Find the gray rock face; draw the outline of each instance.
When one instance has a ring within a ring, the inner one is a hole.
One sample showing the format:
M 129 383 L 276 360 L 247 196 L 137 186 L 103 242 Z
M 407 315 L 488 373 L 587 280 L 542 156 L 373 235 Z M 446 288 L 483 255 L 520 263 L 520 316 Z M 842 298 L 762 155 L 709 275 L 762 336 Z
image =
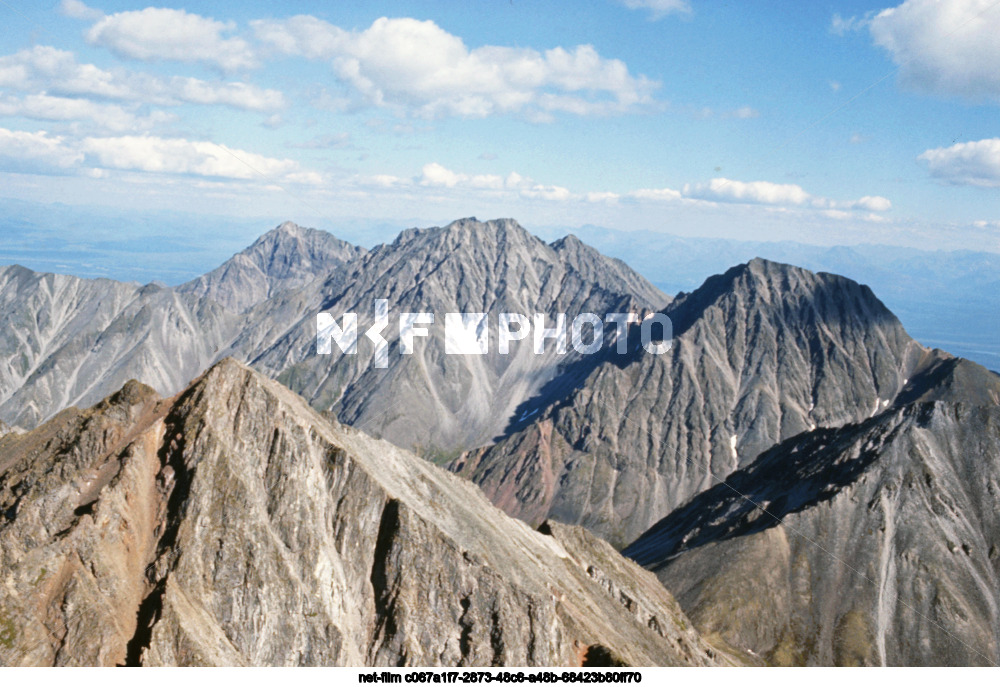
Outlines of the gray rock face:
M 509 354 L 500 355 L 496 336 L 499 313 L 547 314 L 546 326 L 553 327 L 555 313 L 567 313 L 569 321 L 579 312 L 608 313 L 662 308 L 670 299 L 619 261 L 606 258 L 570 236 L 549 246 L 511 220 L 480 222 L 466 218 L 445 227 L 404 231 L 393 244 L 380 246 L 348 266 L 348 272 L 324 283 L 319 290 L 289 294 L 288 299 L 272 299 L 248 314 L 257 327 L 233 344 L 235 355 L 306 397 L 316 408 L 333 410 L 340 419 L 435 459 L 457 456 L 461 450 L 492 443 L 523 411 L 519 408 L 581 358 L 571 348 L 566 355 L 557 354 L 551 340 L 544 355 L 533 354 L 530 339 L 514 343 Z M 358 313 L 361 332 L 372 324 L 376 298 L 389 301 L 389 368 L 377 370 L 372 363 L 373 345 L 361 336 L 358 355 L 316 355 L 316 313 L 323 309 L 339 319 L 342 313 Z M 488 355 L 447 355 L 443 320 L 446 313 L 489 313 L 490 342 Z M 429 312 L 437 318 L 427 337 L 416 341 L 414 355 L 400 355 L 398 317 L 404 312 Z M 274 343 L 259 338 L 259 332 L 278 331 L 288 312 L 300 309 L 306 314 Z
M 214 270 L 192 281 L 177 287 L 177 291 L 206 297 L 233 311 L 242 312 L 284 290 L 301 288 L 319 276 L 331 273 L 364 254 L 365 249 L 340 240 L 325 232 L 314 229 L 300 227 L 292 222 L 286 222 L 262 236 L 253 244 Z
M 299 289 L 319 276 L 334 278 L 342 266 L 365 252 L 325 233 L 286 222 L 209 274 L 176 288 L 122 283 L 104 279 L 88 280 L 60 275 L 36 273 L 19 266 L 0 267 L 0 416 L 11 425 L 30 428 L 67 406 L 91 406 L 134 377 L 164 393 L 174 393 L 229 352 L 230 344 L 246 329 L 258 331 L 256 322 L 240 314 L 255 303 Z M 286 310 L 282 322 L 267 322 L 279 331 L 259 330 L 259 338 L 271 341 L 304 315 L 303 311 Z
M 715 633 L 778 664 L 897 665 L 996 665 L 1000 660 L 1000 529 L 996 513 L 1000 489 L 1000 410 L 995 401 L 1000 380 L 982 368 L 981 391 L 994 396 L 993 405 L 978 405 L 968 402 L 918 402 L 884 411 L 869 420 L 835 429 L 818 429 L 789 439 L 668 515 L 624 551 L 651 570 L 676 594 L 701 631 Z
M 38 274 L 16 267 L 0 270 L 0 300 L 7 305 L 0 371 L 0 419 L 28 428 L 68 406 L 93 404 L 133 377 L 164 393 L 175 393 L 214 362 L 231 355 L 302 393 L 315 407 L 434 459 L 456 456 L 461 450 L 493 442 L 521 412 L 519 408 L 574 361 L 574 355 L 557 355 L 550 341 L 548 355 L 532 355 L 530 341 L 516 342 L 510 356 L 497 353 L 496 328 L 499 312 L 546 313 L 550 327 L 555 313 L 639 311 L 663 307 L 670 299 L 619 261 L 606 258 L 570 236 L 548 246 L 509 219 L 483 223 L 469 218 L 441 228 L 404 231 L 393 244 L 380 246 L 370 253 L 320 232 L 285 223 L 213 272 L 174 289 Z M 316 355 L 316 314 L 326 309 L 336 316 L 352 311 L 371 321 L 375 299 L 390 300 L 390 368 L 374 369 L 368 340 L 362 339 L 358 355 Z M 412 356 L 399 356 L 398 313 L 431 312 L 442 320 L 447 312 L 489 312 L 493 335 L 488 356 L 447 356 L 441 320 Z
M 701 639 L 657 579 L 582 530 L 553 523 L 537 533 L 491 506 L 474 486 L 392 445 L 327 421 L 293 393 L 232 360 L 224 360 L 177 397 L 162 400 L 149 388 L 134 382 L 89 411 L 68 410 L 32 432 L 0 439 L 0 664 L 25 665 L 578 665 L 599 656 L 632 664 L 707 665 L 744 660 Z
M 468 452 L 449 464 L 449 468 L 475 481 L 504 511 L 535 524 L 549 517 L 583 526 L 622 547 L 683 502 L 727 475 L 780 441 L 817 427 L 835 427 L 862 420 L 894 404 L 901 392 L 914 393 L 922 372 L 939 368 L 950 356 L 939 351 L 928 351 L 912 340 L 897 320 L 867 288 L 843 278 L 756 259 L 710 279 L 696 292 L 680 296 L 664 310 L 674 323 L 674 345 L 669 353 L 655 356 L 638 349 L 627 359 L 611 358 L 585 371 L 582 381 L 554 399 L 545 399 L 534 421 L 492 446 Z
M 159 389 L 172 392 L 181 388 L 213 362 L 241 324 L 240 317 L 210 300 L 153 285 L 142 286 L 105 280 L 86 280 L 60 275 L 36 273 L 18 266 L 0 267 L 0 416 L 11 425 L 30 428 L 67 406 L 91 406 L 131 378 L 138 378 Z

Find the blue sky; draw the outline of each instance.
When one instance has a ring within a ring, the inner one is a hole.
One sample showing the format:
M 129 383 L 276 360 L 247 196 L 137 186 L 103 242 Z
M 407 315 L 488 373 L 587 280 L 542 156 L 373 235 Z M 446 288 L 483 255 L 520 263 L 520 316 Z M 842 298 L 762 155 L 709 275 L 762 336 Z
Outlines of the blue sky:
M 61 204 L 46 232 L 94 232 L 112 211 L 120 217 L 163 217 L 173 211 L 229 219 L 239 243 L 285 219 L 325 228 L 438 223 L 465 216 L 518 218 L 526 227 L 594 225 L 691 235 L 846 244 L 862 242 L 1000 251 L 1000 40 L 1000 2 L 993 0 L 846 2 L 714 2 L 707 0 L 478 0 L 474 2 L 196 2 L 174 5 L 66 0 L 53 4 L 3 0 L 0 45 L 0 206 L 22 208 Z M 101 240 L 132 242 L 151 234 L 147 222 L 121 222 Z M 172 241 L 205 242 L 205 228 L 181 224 L 168 230 Z M 59 225 L 73 215 L 96 220 Z

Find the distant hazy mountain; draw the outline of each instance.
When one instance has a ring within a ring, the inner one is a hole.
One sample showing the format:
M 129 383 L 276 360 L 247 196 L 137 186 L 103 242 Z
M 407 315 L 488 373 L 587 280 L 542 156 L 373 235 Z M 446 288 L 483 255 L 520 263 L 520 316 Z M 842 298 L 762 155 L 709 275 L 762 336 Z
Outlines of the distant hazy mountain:
M 493 508 L 472 485 L 400 449 L 324 419 L 295 394 L 229 359 L 215 366 L 176 398 L 164 399 L 135 381 L 92 409 L 67 411 L 29 434 L 0 437 L 0 663 L 7 665 L 449 665 L 453 666 L 716 665 L 745 660 L 701 638 L 657 579 L 583 531 L 554 524 L 537 533 Z
M 1000 534 L 997 512 L 1000 493 L 1000 378 L 970 363 L 943 365 L 926 391 L 863 422 L 807 432 L 789 439 L 671 513 L 624 551 L 655 572 L 677 596 L 703 632 L 718 633 L 730 641 L 782 664 L 993 665 L 1000 661 Z

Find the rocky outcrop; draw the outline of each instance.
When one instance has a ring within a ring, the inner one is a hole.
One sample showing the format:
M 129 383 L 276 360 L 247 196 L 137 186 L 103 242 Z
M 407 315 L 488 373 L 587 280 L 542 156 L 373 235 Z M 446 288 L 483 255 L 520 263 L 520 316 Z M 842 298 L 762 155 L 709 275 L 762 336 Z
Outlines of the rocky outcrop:
M 744 660 L 699 636 L 658 580 L 583 530 L 552 523 L 535 532 L 491 506 L 474 486 L 399 448 L 324 419 L 295 394 L 232 360 L 223 360 L 177 397 L 162 400 L 148 387 L 132 382 L 91 410 L 68 410 L 30 433 L 0 437 L 0 662 L 12 665 L 576 665 L 597 659 L 640 665 L 706 665 Z
M 840 428 L 812 430 L 787 440 L 664 518 L 623 552 L 652 570 L 672 589 L 702 632 L 715 633 L 778 664 L 861 665 L 996 665 L 1000 658 L 1000 531 L 996 515 L 1000 489 L 1000 407 L 946 401 L 916 402 Z M 980 367 L 986 394 L 997 394 L 998 380 Z

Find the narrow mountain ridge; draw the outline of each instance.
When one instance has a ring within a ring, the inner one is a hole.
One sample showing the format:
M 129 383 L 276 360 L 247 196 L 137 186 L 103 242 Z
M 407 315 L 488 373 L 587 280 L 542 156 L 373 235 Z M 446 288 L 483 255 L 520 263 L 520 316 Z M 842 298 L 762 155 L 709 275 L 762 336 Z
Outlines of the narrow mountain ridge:
M 161 399 L 148 387 L 132 382 L 90 411 L 68 410 L 27 435 L 0 437 L 0 578 L 0 627 L 4 627 L 0 661 L 10 665 L 576 665 L 610 659 L 633 665 L 705 665 L 747 660 L 699 637 L 658 580 L 584 531 L 552 523 L 537 533 L 493 508 L 472 485 L 392 445 L 323 419 L 294 393 L 227 358 L 175 398 Z

